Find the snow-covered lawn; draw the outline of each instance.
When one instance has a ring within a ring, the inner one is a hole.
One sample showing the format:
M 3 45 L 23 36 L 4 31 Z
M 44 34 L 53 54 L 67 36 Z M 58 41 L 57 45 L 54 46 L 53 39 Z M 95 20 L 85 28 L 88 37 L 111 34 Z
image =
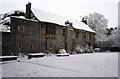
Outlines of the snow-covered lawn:
M 48 56 L 46 56 L 41 58 L 37 58 L 27 59 L 25 58 L 17 59 L 21 61 L 19 62 L 16 61 L 18 60 L 3 62 L 5 63 L 0 64 L 0 67 L 2 64 L 2 76 L 5 77 L 118 77 L 118 53 L 93 53 L 91 54 L 80 54 L 72 55 L 64 57 Z

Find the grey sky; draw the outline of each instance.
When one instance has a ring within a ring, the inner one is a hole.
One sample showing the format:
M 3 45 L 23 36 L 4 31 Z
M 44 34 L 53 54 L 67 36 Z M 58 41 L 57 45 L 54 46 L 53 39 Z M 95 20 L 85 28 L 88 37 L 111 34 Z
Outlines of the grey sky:
M 105 18 L 109 20 L 108 26 L 110 27 L 114 27 L 118 26 L 118 0 L 29 0 L 32 4 L 32 7 L 47 11 L 53 13 L 63 16 L 74 19 L 80 20 L 80 16 L 84 16 L 94 12 L 97 12 L 105 16 Z M 28 2 L 28 0 L 2 0 L 0 2 L 0 12 L 1 14 L 4 13 L 14 10 L 24 10 L 25 12 L 25 6 Z

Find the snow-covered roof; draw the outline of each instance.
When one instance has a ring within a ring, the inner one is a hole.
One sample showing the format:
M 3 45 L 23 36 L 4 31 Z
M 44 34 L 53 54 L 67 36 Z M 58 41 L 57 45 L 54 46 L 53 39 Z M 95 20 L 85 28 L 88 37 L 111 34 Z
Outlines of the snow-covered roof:
M 83 30 L 95 33 L 97 33 L 93 30 L 87 25 L 82 22 L 75 20 L 71 19 L 61 16 L 51 13 L 41 10 L 35 8 L 31 8 L 31 10 L 32 12 L 39 21 L 46 22 L 54 23 L 59 25 L 66 26 L 65 23 L 67 20 L 72 23 L 74 28 Z
M 18 18 L 21 18 L 25 19 L 25 17 L 23 16 L 18 16 Z
M 38 22 L 38 20 L 28 19 L 23 16 L 12 16 L 10 17 L 17 18 L 27 20 L 31 21 Z

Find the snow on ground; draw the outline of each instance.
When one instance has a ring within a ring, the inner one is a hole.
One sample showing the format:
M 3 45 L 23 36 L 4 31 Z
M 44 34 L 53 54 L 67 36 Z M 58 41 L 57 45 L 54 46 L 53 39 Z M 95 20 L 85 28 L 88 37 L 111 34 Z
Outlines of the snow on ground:
M 21 61 L 19 62 L 16 61 L 18 60 L 3 62 L 5 63 L 0 64 L 0 67 L 2 64 L 2 76 L 5 77 L 118 77 L 118 53 L 93 53 L 91 54 L 80 54 L 72 55 L 64 57 L 48 56 L 47 56 L 40 58 L 35 58 L 29 59 L 23 58 L 17 59 Z

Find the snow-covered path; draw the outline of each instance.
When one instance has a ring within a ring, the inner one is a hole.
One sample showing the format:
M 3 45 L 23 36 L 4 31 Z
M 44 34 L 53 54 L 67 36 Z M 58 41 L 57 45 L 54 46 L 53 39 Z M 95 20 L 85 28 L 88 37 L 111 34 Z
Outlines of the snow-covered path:
M 58 57 L 54 56 L 48 57 L 37 58 L 33 58 L 29 60 L 30 59 L 20 59 L 19 58 L 20 62 L 15 61 L 11 61 L 4 64 L 2 64 L 2 76 L 5 77 L 117 77 L 118 75 L 118 53 L 93 53 L 91 54 L 83 54 L 71 55 L 67 57 Z

